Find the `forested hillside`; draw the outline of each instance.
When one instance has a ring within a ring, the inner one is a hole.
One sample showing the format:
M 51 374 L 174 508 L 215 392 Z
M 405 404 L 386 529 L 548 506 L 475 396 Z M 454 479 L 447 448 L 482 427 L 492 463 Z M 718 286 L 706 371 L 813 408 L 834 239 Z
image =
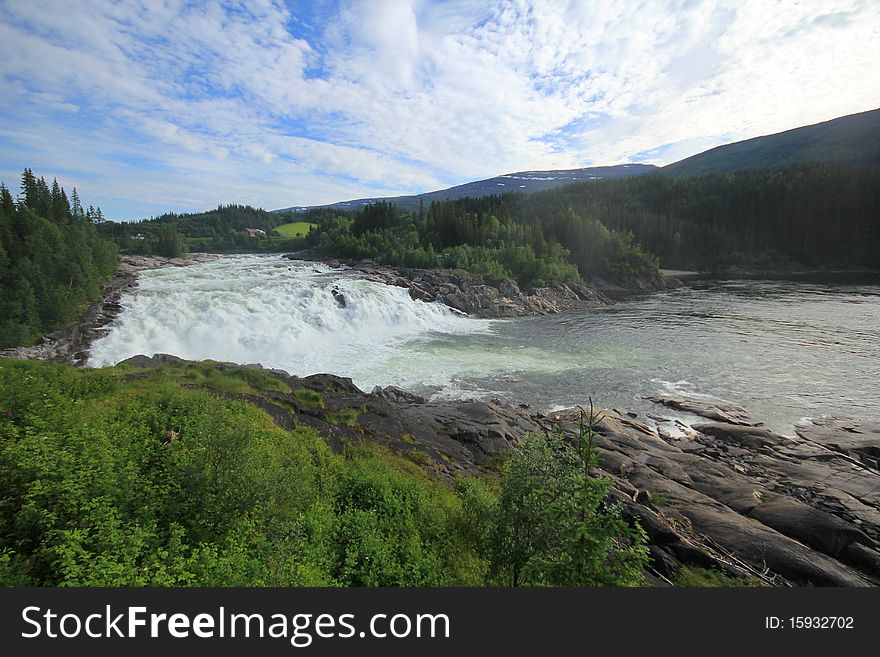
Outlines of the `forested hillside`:
M 664 167 L 662 172 L 680 177 L 758 168 L 776 168 L 798 164 L 824 164 L 828 165 L 855 164 L 880 165 L 880 108 L 778 133 L 759 137 L 717 147 Z
M 270 244 L 269 240 L 252 237 L 245 233 L 246 229 L 261 230 L 269 237 L 275 228 L 291 220 L 289 215 L 270 212 L 249 206 L 230 204 L 209 211 L 198 213 L 167 213 L 154 218 L 136 222 L 105 224 L 101 227 L 102 234 L 115 241 L 123 252 L 138 254 L 153 254 L 174 257 L 186 252 L 250 252 L 288 249 L 295 247 L 295 243 L 277 240 Z
M 631 233 L 645 249 L 658 256 L 662 267 L 722 270 L 733 267 L 777 269 L 800 268 L 880 269 L 880 167 L 865 165 L 798 165 L 780 169 L 754 169 L 688 178 L 648 175 L 629 179 L 582 183 L 522 197 L 517 206 L 518 215 L 539 217 L 553 225 L 566 225 L 557 222 L 571 210 L 584 217 L 597 218 L 609 228 Z M 559 240 L 574 252 L 577 248 L 563 233 Z
M 324 255 L 376 259 L 392 264 L 421 267 L 456 267 L 498 278 L 515 278 L 526 287 L 600 278 L 625 284 L 653 279 L 657 260 L 662 267 L 724 271 L 736 268 L 781 271 L 800 269 L 880 269 L 880 167 L 868 165 L 815 165 L 796 165 L 780 169 L 754 169 L 686 178 L 652 174 L 623 179 L 582 182 L 542 192 L 436 202 L 416 213 L 383 202 L 327 219 L 307 240 Z
M 71 197 L 54 180 L 51 188 L 43 177 L 37 179 L 29 168 L 22 173 L 21 192 L 16 203 L 6 185 L 0 185 L 0 347 L 29 344 L 46 332 L 74 320 L 88 302 L 96 298 L 116 267 L 117 255 L 114 245 L 97 234 L 95 224 L 103 220 L 100 208 L 82 208 L 77 189 L 73 189 Z

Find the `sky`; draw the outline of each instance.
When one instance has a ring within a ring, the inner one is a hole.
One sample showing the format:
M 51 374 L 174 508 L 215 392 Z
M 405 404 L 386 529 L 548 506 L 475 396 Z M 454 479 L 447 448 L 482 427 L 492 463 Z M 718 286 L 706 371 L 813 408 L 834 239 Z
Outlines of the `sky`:
M 328 203 L 360 197 L 421 193 L 508 172 L 641 162 L 663 165 L 718 145 L 880 107 L 880 3 L 876 0 L 649 0 L 533 0 L 493 1 L 386 0 L 329 2 L 253 0 L 196 3 L 173 0 L 0 0 L 0 177 L 15 194 L 23 167 L 78 191 L 83 203 L 100 205 L 108 219 L 133 220 L 172 211 L 201 211 L 232 202 L 272 209 Z

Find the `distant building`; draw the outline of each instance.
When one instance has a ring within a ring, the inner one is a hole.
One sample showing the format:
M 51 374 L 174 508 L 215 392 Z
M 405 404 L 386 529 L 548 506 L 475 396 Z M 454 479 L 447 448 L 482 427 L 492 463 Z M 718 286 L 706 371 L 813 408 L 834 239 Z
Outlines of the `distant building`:
M 132 239 L 137 240 L 144 240 L 145 238 L 142 234 L 138 233 L 132 237 Z
M 266 232 L 260 229 L 246 228 L 245 227 L 244 232 L 250 237 L 266 237 Z

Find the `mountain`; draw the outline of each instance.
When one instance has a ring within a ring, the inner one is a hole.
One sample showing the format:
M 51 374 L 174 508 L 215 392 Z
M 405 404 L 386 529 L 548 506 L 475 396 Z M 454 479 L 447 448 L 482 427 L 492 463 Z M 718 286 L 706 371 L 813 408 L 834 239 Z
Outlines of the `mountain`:
M 545 190 L 579 181 L 630 177 L 660 170 L 655 165 L 632 164 L 563 170 L 531 171 L 510 173 L 479 181 L 471 182 L 445 189 L 416 195 L 388 197 L 365 198 L 339 202 L 322 206 L 295 206 L 277 210 L 274 212 L 302 211 L 318 207 L 325 207 L 343 210 L 356 210 L 366 205 L 382 201 L 389 201 L 404 209 L 417 209 L 422 201 L 427 205 L 434 201 L 447 200 L 468 197 L 481 197 L 513 191 L 532 192 Z
M 720 146 L 663 167 L 662 172 L 682 177 L 712 173 L 727 172 L 750 168 L 772 168 L 802 163 L 849 164 L 880 164 L 880 108 L 778 133 Z
M 514 191 L 537 192 L 580 181 L 635 177 L 652 171 L 683 177 L 748 169 L 772 168 L 801 163 L 850 164 L 880 164 L 880 108 L 778 133 L 720 146 L 660 168 L 652 165 L 630 163 L 622 165 L 561 170 L 516 172 L 417 195 L 355 199 L 321 206 L 292 206 L 274 212 L 302 211 L 314 208 L 331 208 L 341 210 L 355 210 L 379 201 L 388 201 L 404 209 L 416 210 L 422 201 L 427 205 L 434 201 L 486 196 Z

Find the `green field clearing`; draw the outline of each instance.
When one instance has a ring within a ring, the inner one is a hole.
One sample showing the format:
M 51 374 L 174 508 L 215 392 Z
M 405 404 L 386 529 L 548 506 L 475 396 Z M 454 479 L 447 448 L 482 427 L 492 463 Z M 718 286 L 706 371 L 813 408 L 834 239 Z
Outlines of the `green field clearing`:
M 275 229 L 282 237 L 290 237 L 303 236 L 307 235 L 312 226 L 317 226 L 317 224 L 301 221 L 284 224 L 276 227 Z

